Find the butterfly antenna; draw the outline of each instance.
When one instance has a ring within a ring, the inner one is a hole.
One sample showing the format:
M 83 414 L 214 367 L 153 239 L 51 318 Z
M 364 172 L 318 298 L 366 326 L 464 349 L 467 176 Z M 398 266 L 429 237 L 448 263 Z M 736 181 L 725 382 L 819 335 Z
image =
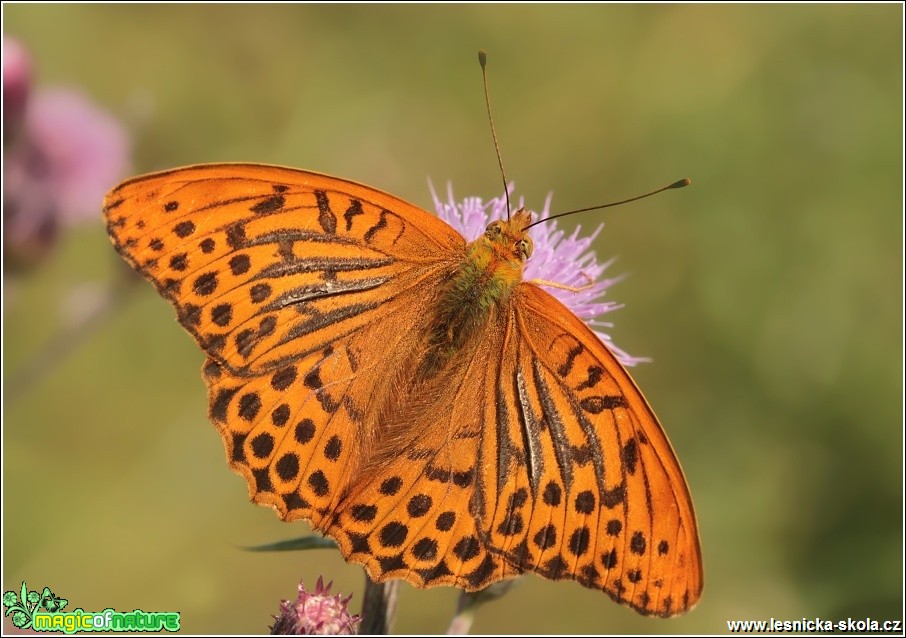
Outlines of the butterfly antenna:
M 503 181 L 504 191 L 507 207 L 507 218 L 509 221 L 510 215 L 510 204 L 508 190 L 508 185 L 504 170 L 500 148 L 491 112 L 486 66 L 487 62 L 487 53 L 483 50 L 479 50 L 478 55 L 482 71 L 485 98 L 489 121 L 499 166 Z
M 638 196 L 610 203 L 578 209 L 556 214 L 536 221 L 526 226 L 523 230 L 526 230 L 531 227 L 557 218 L 578 213 L 612 207 L 646 198 L 667 190 L 681 188 L 691 184 L 691 179 L 685 178 L 671 184 Z

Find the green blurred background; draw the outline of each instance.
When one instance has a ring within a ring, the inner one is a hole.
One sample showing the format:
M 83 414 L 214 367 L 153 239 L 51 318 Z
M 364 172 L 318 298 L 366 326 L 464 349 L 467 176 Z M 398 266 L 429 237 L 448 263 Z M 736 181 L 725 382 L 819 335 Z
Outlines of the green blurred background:
M 552 191 L 557 211 L 628 196 L 688 175 L 695 185 L 629 207 L 567 219 L 563 226 L 606 224 L 595 246 L 600 257 L 620 256 L 612 271 L 632 274 L 608 293 L 627 307 L 611 315 L 615 341 L 631 353 L 655 359 L 632 372 L 657 411 L 683 463 L 697 507 L 705 565 L 705 592 L 694 612 L 671 621 L 644 618 L 581 586 L 527 577 L 509 595 L 479 611 L 475 632 L 726 632 L 725 619 L 901 618 L 903 601 L 902 256 L 902 6 L 48 6 L 6 5 L 4 30 L 30 49 L 40 84 L 76 85 L 127 122 L 134 137 L 134 173 L 199 162 L 254 161 L 299 166 L 368 183 L 431 209 L 426 178 L 442 188 L 449 179 L 458 195 L 497 195 L 499 178 L 484 111 L 476 49 L 487 48 L 494 110 L 508 175 L 531 208 Z M 248 502 L 244 482 L 227 469 L 219 437 L 207 421 L 200 353 L 150 286 L 142 285 L 28 385 L 15 385 L 41 349 L 72 321 L 70 308 L 83 291 L 111 286 L 121 268 L 102 227 L 99 222 L 68 232 L 49 259 L 26 275 L 7 275 L 4 318 L 4 588 L 48 586 L 76 607 L 181 611 L 184 631 L 212 633 L 262 632 L 301 578 L 311 586 L 321 573 L 360 604 L 363 574 L 332 551 L 260 555 L 239 548 L 305 534 L 305 524 L 288 525 Z M 403 585 L 396 632 L 444 632 L 457 597 L 452 589 L 420 591 Z

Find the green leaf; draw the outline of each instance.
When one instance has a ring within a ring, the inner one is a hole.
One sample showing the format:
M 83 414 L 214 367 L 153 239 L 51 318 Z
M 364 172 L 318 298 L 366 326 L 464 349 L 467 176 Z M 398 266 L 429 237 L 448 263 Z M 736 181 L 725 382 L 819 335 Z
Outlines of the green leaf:
M 335 542 L 329 539 L 320 536 L 313 535 L 276 542 L 268 544 L 243 548 L 247 551 L 260 552 L 289 551 L 293 551 L 315 549 L 325 549 L 336 548 Z

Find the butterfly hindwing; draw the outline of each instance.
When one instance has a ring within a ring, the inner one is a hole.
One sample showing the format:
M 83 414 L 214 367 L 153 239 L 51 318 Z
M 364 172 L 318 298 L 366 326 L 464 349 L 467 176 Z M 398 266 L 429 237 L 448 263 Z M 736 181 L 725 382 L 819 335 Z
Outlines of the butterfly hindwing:
M 471 591 L 482 589 L 489 584 L 520 573 L 502 556 L 489 554 L 477 527 L 476 483 L 480 480 L 480 466 L 484 452 L 480 448 L 485 428 L 492 427 L 496 417 L 492 404 L 485 400 L 494 369 L 500 364 L 494 355 L 496 347 L 470 350 L 450 373 L 414 388 L 414 395 L 408 396 L 415 408 L 398 414 L 403 424 L 395 444 L 397 458 L 375 462 L 357 482 L 357 486 L 337 508 L 337 515 L 327 532 L 336 538 L 345 556 L 351 561 L 363 564 L 373 579 L 402 578 L 420 587 L 451 585 Z M 486 342 L 494 344 L 499 336 L 489 329 Z

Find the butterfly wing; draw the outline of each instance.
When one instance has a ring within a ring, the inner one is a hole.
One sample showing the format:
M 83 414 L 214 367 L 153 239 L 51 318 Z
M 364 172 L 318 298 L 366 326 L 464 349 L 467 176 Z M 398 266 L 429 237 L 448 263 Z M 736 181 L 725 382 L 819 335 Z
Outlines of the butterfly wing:
M 420 313 L 427 312 L 433 300 L 428 293 L 460 257 L 466 244 L 460 235 L 435 216 L 390 195 L 356 183 L 304 171 L 262 165 L 222 164 L 188 167 L 131 179 L 112 190 L 104 201 L 108 233 L 119 253 L 175 306 L 178 319 L 208 355 L 203 374 L 209 388 L 209 416 L 222 434 L 229 464 L 247 480 L 254 501 L 272 506 L 284 519 L 309 518 L 318 527 L 373 443 L 375 421 L 382 413 L 394 379 L 384 370 L 397 368 L 417 343 Z
M 496 384 L 497 429 L 487 432 L 481 443 L 484 473 L 477 483 L 484 488 L 476 494 L 483 541 L 492 554 L 502 555 L 515 567 L 557 580 L 570 579 L 607 592 L 612 598 L 642 613 L 667 617 L 688 611 L 697 601 L 702 589 L 702 569 L 697 528 L 690 495 L 676 456 L 654 414 L 628 374 L 590 329 L 553 297 L 532 284 L 523 283 L 518 288 L 509 343 Z
M 464 239 L 440 219 L 388 194 L 355 183 L 310 172 L 262 165 L 214 164 L 166 171 L 128 180 L 108 193 L 104 207 L 108 231 L 119 253 L 176 307 L 179 320 L 204 350 L 235 372 L 250 373 L 275 370 L 341 334 L 349 334 L 385 311 L 404 282 L 413 285 L 426 268 L 463 250 Z
M 336 539 L 347 560 L 364 565 L 373 581 L 399 577 L 419 587 L 450 585 L 474 592 L 494 582 L 522 573 L 502 556 L 491 554 L 482 540 L 474 507 L 485 430 L 495 428 L 496 415 L 493 400 L 493 383 L 500 366 L 501 334 L 490 326 L 480 340 L 484 347 L 471 349 L 458 363 L 410 395 L 408 406 L 395 414 L 397 429 L 396 458 L 378 458 L 339 507 L 326 532 Z

